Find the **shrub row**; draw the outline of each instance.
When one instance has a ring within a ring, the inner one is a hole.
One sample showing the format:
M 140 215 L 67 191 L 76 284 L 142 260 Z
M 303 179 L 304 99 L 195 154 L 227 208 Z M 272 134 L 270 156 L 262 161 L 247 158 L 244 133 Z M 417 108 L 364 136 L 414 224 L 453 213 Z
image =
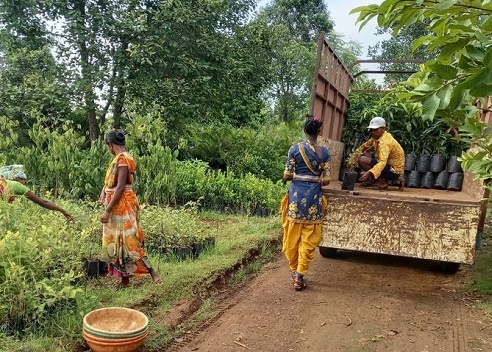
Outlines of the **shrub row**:
M 160 205 L 180 205 L 198 201 L 206 209 L 262 215 L 266 215 L 277 212 L 280 198 L 287 188 L 279 181 L 275 182 L 258 177 L 250 173 L 237 175 L 230 171 L 220 171 L 211 169 L 206 163 L 196 160 L 188 160 L 182 161 L 178 159 L 178 150 L 172 150 L 157 139 L 146 144 L 145 148 L 137 145 L 130 140 L 128 144 L 137 162 L 137 175 L 135 185 L 137 194 L 144 203 Z M 104 172 L 111 158 L 102 141 L 94 141 L 89 146 L 85 145 L 85 139 L 69 127 L 54 132 L 37 124 L 29 133 L 35 145 L 7 149 L 5 155 L 7 163 L 17 163 L 24 164 L 33 189 L 42 192 L 49 190 L 56 196 L 62 195 L 74 199 L 97 199 L 103 184 Z

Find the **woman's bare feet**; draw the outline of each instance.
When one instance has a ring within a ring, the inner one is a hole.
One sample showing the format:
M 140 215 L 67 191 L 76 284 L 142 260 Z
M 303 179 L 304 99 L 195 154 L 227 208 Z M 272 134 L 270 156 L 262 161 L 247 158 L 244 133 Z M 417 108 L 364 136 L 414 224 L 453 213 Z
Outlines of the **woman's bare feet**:
M 130 283 L 129 276 L 123 276 L 120 284 L 121 287 L 126 287 L 130 285 Z
M 154 283 L 158 285 L 162 284 L 162 281 L 158 274 L 154 271 L 153 270 L 150 274 Z

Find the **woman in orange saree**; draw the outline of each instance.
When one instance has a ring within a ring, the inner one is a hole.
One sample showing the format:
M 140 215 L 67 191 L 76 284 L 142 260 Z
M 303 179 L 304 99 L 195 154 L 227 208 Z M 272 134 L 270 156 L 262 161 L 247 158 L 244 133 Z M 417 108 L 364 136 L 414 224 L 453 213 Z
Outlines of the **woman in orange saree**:
M 109 165 L 105 177 L 104 186 L 102 190 L 100 200 L 106 208 L 100 220 L 103 224 L 103 235 L 102 246 L 108 258 L 108 271 L 111 275 L 122 278 L 121 285 L 125 286 L 129 285 L 129 276 L 134 274 L 149 273 L 156 284 L 162 283 L 160 277 L 152 268 L 143 249 L 144 237 L 139 217 L 139 203 L 132 187 L 136 166 L 135 160 L 127 151 L 125 145 L 125 133 L 121 130 L 115 130 L 108 133 L 105 141 L 109 151 L 115 156 Z

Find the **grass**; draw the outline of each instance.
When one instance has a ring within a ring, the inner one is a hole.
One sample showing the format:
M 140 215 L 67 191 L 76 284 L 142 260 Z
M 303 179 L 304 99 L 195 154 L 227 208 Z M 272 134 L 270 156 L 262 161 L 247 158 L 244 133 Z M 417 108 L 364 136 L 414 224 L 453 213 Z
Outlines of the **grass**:
M 482 234 L 481 245 L 476 256 L 475 262 L 472 268 L 472 281 L 466 286 L 466 290 L 473 295 L 477 295 L 481 298 L 478 306 L 486 312 L 492 318 L 492 226 L 490 226 L 492 217 L 492 207 L 489 200 L 489 204 L 487 210 L 484 229 Z
M 492 299 L 486 296 L 492 296 L 492 226 L 485 226 L 482 236 L 481 247 L 477 252 L 476 260 L 473 269 L 472 280 L 467 287 L 467 291 L 481 295 L 485 300 L 482 305 L 485 311 L 492 316 Z
M 184 332 L 197 326 L 212 316 L 215 308 L 221 301 L 217 298 L 220 293 L 220 287 L 233 287 L 241 285 L 251 274 L 260 270 L 264 263 L 275 258 L 280 249 L 278 245 L 281 234 L 280 220 L 278 216 L 265 218 L 209 213 L 198 213 L 193 220 L 198 222 L 200 229 L 205 235 L 215 237 L 216 241 L 215 247 L 206 249 L 197 259 L 181 261 L 149 254 L 152 265 L 157 270 L 163 281 L 159 287 L 152 283 L 148 275 L 138 278 L 132 278 L 131 287 L 124 289 L 114 288 L 118 280 L 111 277 L 106 277 L 88 281 L 77 298 L 77 304 L 62 311 L 55 312 L 49 319 L 43 328 L 26 334 L 21 341 L 0 332 L 0 350 L 37 352 L 42 351 L 62 352 L 69 351 L 83 351 L 85 343 L 81 335 L 83 315 L 91 310 L 108 306 L 123 306 L 139 309 L 150 317 L 150 334 L 140 352 L 161 350 Z M 96 208 L 92 214 L 86 207 L 78 209 L 78 205 L 68 205 L 74 213 L 84 214 L 88 218 L 97 218 L 100 210 Z M 177 312 L 182 302 L 194 303 L 179 314 L 187 318 L 186 322 L 172 321 L 171 316 Z M 92 231 L 95 221 L 89 221 Z

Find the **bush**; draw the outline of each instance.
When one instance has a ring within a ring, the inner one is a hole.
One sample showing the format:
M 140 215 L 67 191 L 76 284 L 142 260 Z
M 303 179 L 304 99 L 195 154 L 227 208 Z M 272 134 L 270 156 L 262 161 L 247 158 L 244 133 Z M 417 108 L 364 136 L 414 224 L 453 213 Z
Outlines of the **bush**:
M 277 211 L 280 198 L 286 187 L 277 183 L 283 172 L 283 167 L 288 148 L 287 130 L 282 126 L 280 136 L 268 138 L 266 129 L 260 133 L 244 130 L 238 133 L 234 140 L 230 140 L 229 149 L 223 155 L 231 167 L 224 170 L 214 170 L 206 162 L 194 159 L 178 160 L 179 152 L 163 145 L 159 134 L 147 135 L 147 139 L 137 136 L 135 140 L 129 134 L 128 145 L 137 162 L 137 172 L 135 180 L 135 190 L 143 203 L 162 205 L 180 205 L 199 200 L 203 208 L 229 212 L 261 213 L 270 214 Z M 6 158 L 8 163 L 24 164 L 32 189 L 36 192 L 51 190 L 55 198 L 61 195 L 73 199 L 98 199 L 103 184 L 104 174 L 111 157 L 101 140 L 94 141 L 84 149 L 84 138 L 78 135 L 70 125 L 53 132 L 38 123 L 30 132 L 35 145 L 9 149 Z M 261 144 L 255 144 L 254 139 L 260 135 Z M 242 143 L 242 139 L 237 136 L 248 136 Z M 256 174 L 247 170 L 256 170 Z M 242 159 L 241 152 L 245 153 Z M 222 149 L 216 145 L 216 149 Z
M 13 203 L 0 202 L 0 284 L 3 288 L 0 292 L 0 331 L 11 333 L 23 333 L 32 329 L 45 327 L 49 316 L 73 306 L 75 302 L 75 297 L 82 289 L 74 287 L 74 282 L 82 276 L 82 260 L 73 260 L 80 257 L 80 238 L 69 231 L 68 225 L 63 224 L 64 218 L 58 212 L 50 212 L 27 200 L 21 201 L 20 199 Z

